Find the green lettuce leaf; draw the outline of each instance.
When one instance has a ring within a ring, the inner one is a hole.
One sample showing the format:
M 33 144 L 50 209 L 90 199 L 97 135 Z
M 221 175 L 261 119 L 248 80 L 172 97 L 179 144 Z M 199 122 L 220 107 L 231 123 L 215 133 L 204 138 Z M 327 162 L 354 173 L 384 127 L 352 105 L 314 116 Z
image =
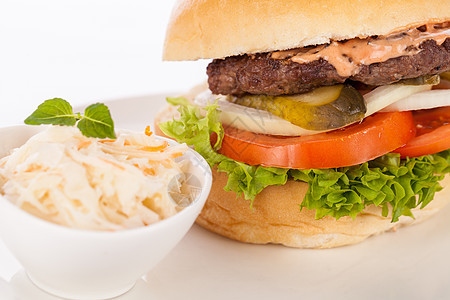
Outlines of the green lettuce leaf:
M 228 174 L 228 180 L 225 189 L 231 191 L 244 195 L 245 199 L 251 200 L 251 205 L 256 195 L 269 185 L 281 185 L 286 184 L 288 169 L 276 168 L 266 168 L 259 166 L 251 166 L 231 159 L 216 152 L 217 149 L 220 149 L 223 137 L 223 128 L 219 120 L 219 115 L 218 106 L 216 103 L 209 105 L 204 113 L 196 106 L 192 105 L 184 98 L 167 98 L 168 102 L 173 105 L 179 105 L 179 111 L 181 115 L 179 119 L 159 124 L 160 129 L 168 136 L 174 138 L 179 142 L 194 146 L 195 150 L 204 157 L 211 167 L 217 166 L 218 170 Z M 212 147 L 211 138 L 213 136 L 216 140 Z
M 300 208 L 315 209 L 317 219 L 328 215 L 338 219 L 344 216 L 355 218 L 357 214 L 363 211 L 365 207 L 372 204 L 382 208 L 382 214 L 387 217 L 390 211 L 392 215 L 392 222 L 396 222 L 403 215 L 413 217 L 411 209 L 418 207 L 423 208 L 433 199 L 435 193 L 443 188 L 438 184 L 450 170 L 450 149 L 439 153 L 415 158 L 401 159 L 398 154 L 390 153 L 368 162 L 358 165 L 349 167 L 326 169 L 309 169 L 305 170 L 255 166 L 236 161 L 218 153 L 223 139 L 223 128 L 219 120 L 219 111 L 216 103 L 208 105 L 203 111 L 183 98 L 167 98 L 168 102 L 173 105 L 178 105 L 181 118 L 159 124 L 162 131 L 168 136 L 192 146 L 204 157 L 211 167 L 216 166 L 219 171 L 228 173 L 228 180 L 225 189 L 242 195 L 253 204 L 254 197 L 269 185 L 284 185 L 288 179 L 304 181 L 310 185 L 304 199 L 299 199 Z M 211 142 L 212 136 L 215 141 L 213 146 Z
M 413 217 L 411 209 L 419 206 L 423 208 L 433 199 L 435 192 L 442 189 L 439 183 L 449 171 L 450 161 L 450 149 L 436 154 L 401 160 L 399 154 L 390 153 L 363 164 L 350 167 L 320 170 L 290 170 L 289 174 L 292 178 L 307 182 L 310 186 L 308 191 L 301 205 L 301 208 L 316 209 L 316 219 L 328 215 L 338 218 L 345 216 L 354 217 L 367 206 L 372 204 L 383 208 L 383 215 L 387 216 L 390 210 L 392 211 L 392 221 L 396 222 L 403 215 Z

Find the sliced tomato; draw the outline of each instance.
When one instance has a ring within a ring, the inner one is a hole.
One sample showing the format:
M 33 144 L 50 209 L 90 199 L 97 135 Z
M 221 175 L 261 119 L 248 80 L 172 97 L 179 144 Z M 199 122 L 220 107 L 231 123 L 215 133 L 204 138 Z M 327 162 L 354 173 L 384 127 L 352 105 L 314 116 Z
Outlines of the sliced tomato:
M 378 113 L 366 118 L 363 122 L 349 126 L 343 129 L 309 136 L 293 137 L 283 137 L 258 134 L 230 127 L 224 128 L 225 132 L 222 146 L 219 152 L 232 159 L 250 164 L 276 167 L 306 169 L 313 168 L 327 168 L 348 166 L 362 163 L 387 153 L 407 143 L 415 134 L 414 124 L 411 112 L 392 112 L 388 113 Z
M 416 136 L 412 139 L 404 146 L 394 151 L 395 152 L 400 153 L 402 158 L 411 157 L 416 157 L 440 152 L 450 148 L 450 107 L 442 107 L 438 108 L 416 111 L 413 113 L 413 117 L 416 128 Z

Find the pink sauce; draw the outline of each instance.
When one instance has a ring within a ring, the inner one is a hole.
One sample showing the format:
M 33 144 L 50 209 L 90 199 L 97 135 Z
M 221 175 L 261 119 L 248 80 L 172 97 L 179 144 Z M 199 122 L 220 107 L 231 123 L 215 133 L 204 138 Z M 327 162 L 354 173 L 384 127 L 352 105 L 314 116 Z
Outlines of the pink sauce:
M 271 57 L 274 59 L 284 59 L 289 58 L 293 61 L 299 63 L 307 63 L 322 58 L 326 60 L 335 67 L 340 76 L 347 77 L 357 74 L 362 65 L 368 65 L 385 61 L 389 59 L 405 55 L 413 55 L 420 52 L 419 45 L 423 42 L 431 39 L 435 40 L 438 45 L 441 45 L 446 39 L 450 37 L 450 22 L 438 24 L 427 24 L 419 27 L 415 27 L 404 31 L 376 37 L 371 37 L 364 39 L 356 38 L 344 41 L 333 41 L 329 44 L 320 45 L 315 47 L 300 48 L 282 51 L 273 52 Z

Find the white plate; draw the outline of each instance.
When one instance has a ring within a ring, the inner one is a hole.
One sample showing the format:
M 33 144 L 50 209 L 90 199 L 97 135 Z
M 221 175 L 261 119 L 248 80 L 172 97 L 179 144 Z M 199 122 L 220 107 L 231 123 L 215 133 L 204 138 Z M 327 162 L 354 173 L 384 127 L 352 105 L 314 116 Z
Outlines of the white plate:
M 357 245 L 325 250 L 303 250 L 274 245 L 252 245 L 236 242 L 211 233 L 195 225 L 177 247 L 129 293 L 117 299 L 286 299 L 450 299 L 450 205 L 437 215 L 424 223 L 408 227 L 371 238 Z M 116 127 L 138 130 L 144 130 L 146 125 L 150 125 L 155 114 L 164 104 L 164 96 L 149 96 L 145 97 L 107 102 L 115 119 Z M 7 281 L 15 274 L 9 285 L 0 281 L 0 299 L 8 299 L 5 295 L 12 290 L 31 293 L 35 299 L 48 300 L 57 298 L 45 296 L 30 284 L 18 265 L 0 242 L 0 276 Z M 16 299 L 32 299 L 23 296 Z

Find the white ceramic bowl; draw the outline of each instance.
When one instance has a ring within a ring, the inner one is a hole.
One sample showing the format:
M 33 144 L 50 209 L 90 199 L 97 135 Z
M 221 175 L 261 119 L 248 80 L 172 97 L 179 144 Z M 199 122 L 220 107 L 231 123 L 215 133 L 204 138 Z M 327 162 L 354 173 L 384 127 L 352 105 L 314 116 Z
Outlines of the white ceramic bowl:
M 210 190 L 212 179 L 211 171 L 205 159 L 190 149 L 182 158 L 192 160 L 190 175 L 191 184 L 199 185 L 199 194 L 193 203 L 175 215 L 150 226 L 113 232 L 104 232 L 73 229 L 47 222 L 27 213 L 0 195 L 0 236 L 5 244 L 25 269 L 32 281 L 42 289 L 58 296 L 71 299 L 105 299 L 115 297 L 131 289 L 137 280 L 159 262 L 185 235 L 202 209 Z M 0 129 L 0 157 L 8 154 L 11 149 L 19 146 L 43 128 L 32 126 L 16 126 Z

